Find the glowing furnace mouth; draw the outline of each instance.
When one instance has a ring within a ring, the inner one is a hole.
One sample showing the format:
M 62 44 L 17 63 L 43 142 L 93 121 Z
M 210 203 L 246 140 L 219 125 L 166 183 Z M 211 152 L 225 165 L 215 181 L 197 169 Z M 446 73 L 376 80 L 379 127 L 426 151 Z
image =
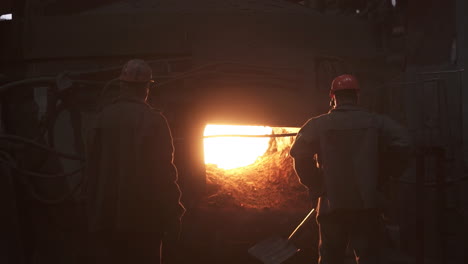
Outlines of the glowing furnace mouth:
M 208 125 L 205 130 L 205 138 L 206 186 L 207 194 L 204 200 L 208 206 L 219 208 L 251 208 L 255 209 L 276 208 L 308 208 L 308 191 L 299 181 L 293 168 L 293 162 L 289 152 L 295 136 L 300 128 L 282 127 L 257 127 L 235 126 L 220 126 Z M 214 135 L 246 135 L 246 137 L 210 137 Z
M 204 138 L 204 144 L 205 164 L 214 164 L 223 169 L 232 169 L 246 166 L 252 164 L 268 150 L 270 138 L 266 137 L 251 138 L 247 137 L 214 137 L 212 138 Z M 272 128 L 264 126 L 248 126 L 226 125 L 207 125 L 204 132 L 204 136 L 229 135 L 268 135 L 272 133 Z

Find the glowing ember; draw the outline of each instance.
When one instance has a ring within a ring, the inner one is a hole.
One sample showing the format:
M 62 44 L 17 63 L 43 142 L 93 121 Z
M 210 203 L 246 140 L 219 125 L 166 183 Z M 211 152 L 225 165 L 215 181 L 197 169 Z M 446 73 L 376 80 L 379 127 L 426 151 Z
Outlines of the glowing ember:
M 203 200 L 208 207 L 221 208 L 280 209 L 302 208 L 306 209 L 310 207 L 310 203 L 308 199 L 308 191 L 299 181 L 293 168 L 293 162 L 289 154 L 290 149 L 295 137 L 293 136 L 270 137 L 268 148 L 264 154 L 257 158 L 255 162 L 249 165 L 243 167 L 226 170 L 219 167 L 213 164 L 206 164 L 206 187 L 207 195 Z M 284 134 L 297 133 L 300 128 L 278 127 L 272 127 L 274 135 Z M 232 134 L 232 130 L 231 133 L 221 133 L 224 134 Z
M 255 162 L 258 157 L 263 155 L 268 148 L 270 139 L 269 137 L 252 138 L 244 137 L 221 137 L 217 138 L 205 138 L 204 142 L 205 164 L 214 164 L 223 169 L 232 169 L 249 165 Z M 223 135 L 263 135 L 272 133 L 272 128 L 263 126 L 246 126 L 224 125 L 207 125 L 204 132 L 204 136 Z

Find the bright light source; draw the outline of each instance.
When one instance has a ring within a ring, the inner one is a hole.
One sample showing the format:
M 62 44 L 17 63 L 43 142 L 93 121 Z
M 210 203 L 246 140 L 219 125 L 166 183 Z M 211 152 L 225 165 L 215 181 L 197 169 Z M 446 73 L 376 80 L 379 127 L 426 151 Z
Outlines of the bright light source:
M 217 138 L 204 138 L 204 144 L 205 164 L 216 164 L 219 168 L 230 169 L 246 166 L 254 163 L 258 157 L 263 155 L 268 148 L 270 139 L 269 137 L 252 138 L 244 137 L 221 137 Z M 272 133 L 272 128 L 263 126 L 248 126 L 226 125 L 206 125 L 204 133 L 205 136 L 220 135 L 267 135 Z
M 360 14 L 360 10 L 358 9 L 357 8 L 355 12 L 357 13 L 355 14 Z
M 397 1 L 398 0 L 391 0 L 391 3 L 393 7 L 396 7 Z
M 0 20 L 12 20 L 13 17 L 12 14 L 2 14 L 4 15 L 0 15 Z

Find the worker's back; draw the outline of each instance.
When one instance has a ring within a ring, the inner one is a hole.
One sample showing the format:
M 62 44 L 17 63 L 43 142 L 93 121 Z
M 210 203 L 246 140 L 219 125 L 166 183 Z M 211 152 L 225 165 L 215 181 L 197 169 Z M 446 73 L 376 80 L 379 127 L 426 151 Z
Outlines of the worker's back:
M 176 171 L 172 163 L 173 153 L 172 139 L 165 118 L 142 101 L 124 99 L 107 106 L 100 115 L 90 138 L 88 155 L 89 195 L 91 229 L 114 229 L 150 231 L 158 231 L 164 218 L 176 219 L 175 215 L 180 208 L 179 201 L 180 191 L 175 183 L 176 177 Z
M 335 210 L 357 210 L 378 208 L 382 201 L 382 194 L 378 191 L 379 177 L 382 153 L 393 146 L 408 146 L 407 136 L 404 130 L 398 124 L 383 116 L 367 112 L 357 106 L 349 105 L 344 105 L 334 109 L 329 113 L 310 120 L 306 125 L 311 129 L 303 129 L 303 133 L 310 133 L 305 137 L 314 138 L 317 143 L 317 152 L 320 165 L 323 170 L 324 194 L 321 198 L 319 205 L 319 214 L 325 214 Z
M 310 197 L 315 202 L 319 197 L 317 219 L 320 235 L 319 253 L 320 253 L 319 263 L 345 263 L 347 248 L 354 251 L 357 264 L 378 263 L 381 226 L 380 216 L 384 209 L 382 187 L 387 180 L 381 169 L 387 168 L 388 160 L 392 162 L 394 177 L 398 177 L 405 168 L 409 146 L 409 138 L 406 130 L 395 122 L 381 115 L 370 113 L 358 107 L 360 87 L 354 75 L 344 74 L 335 78 L 331 84 L 330 97 L 333 108 L 329 113 L 308 120 L 299 132 L 291 149 L 290 153 L 294 160 L 294 167 L 301 183 L 309 189 Z

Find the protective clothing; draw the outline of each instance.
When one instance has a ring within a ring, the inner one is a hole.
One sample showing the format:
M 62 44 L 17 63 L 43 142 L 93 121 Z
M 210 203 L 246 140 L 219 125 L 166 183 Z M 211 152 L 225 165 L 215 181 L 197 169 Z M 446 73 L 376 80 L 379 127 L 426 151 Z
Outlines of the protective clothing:
M 380 185 L 385 181 L 382 171 L 383 163 L 391 161 L 395 167 L 399 168 L 395 173 L 403 172 L 407 159 L 409 147 L 409 137 L 406 130 L 387 117 L 367 112 L 354 104 L 337 106 L 328 113 L 308 120 L 299 132 L 289 154 L 294 158 L 296 172 L 300 180 L 309 190 L 312 199 L 319 198 L 317 209 L 317 219 L 320 229 L 319 264 L 333 264 L 344 263 L 345 254 L 347 244 L 353 250 L 358 264 L 377 263 L 377 257 L 380 227 L 379 220 L 380 210 L 384 202 Z M 335 83 L 337 89 L 345 84 Z M 351 81 L 345 77 L 345 82 Z M 388 160 L 383 160 L 384 155 Z
M 345 90 L 351 90 L 360 91 L 360 89 L 359 84 L 357 80 L 354 76 L 349 74 L 344 74 L 346 75 L 341 75 L 337 77 L 333 80 L 329 94 L 330 98 L 333 98 L 336 92 L 336 91 Z
M 357 264 L 370 264 L 381 263 L 379 260 L 379 251 L 382 232 L 379 216 L 379 212 L 374 210 L 351 212 L 335 212 L 331 214 L 320 217 L 318 220 L 320 232 L 319 259 L 318 264 L 348 263 L 343 261 L 346 257 L 346 251 L 347 247 L 352 250 Z
M 145 103 L 144 99 L 132 98 L 118 98 L 113 104 L 106 106 L 98 117 L 95 127 L 89 131 L 87 146 L 87 152 L 88 202 L 91 231 L 108 230 L 116 230 L 120 232 L 145 232 L 162 233 L 168 230 L 174 230 L 173 226 L 178 224 L 185 210 L 180 202 L 181 193 L 177 181 L 177 172 L 173 162 L 173 150 L 172 137 L 165 117 Z
M 139 59 L 132 59 L 125 64 L 122 69 L 121 76 L 120 74 L 119 80 L 122 81 L 134 83 L 141 83 L 152 82 L 152 70 L 150 66 L 144 61 Z
M 301 182 L 308 187 L 314 199 L 320 196 L 318 215 L 331 213 L 336 210 L 360 210 L 380 208 L 382 199 L 378 184 L 382 181 L 380 175 L 381 153 L 392 153 L 401 162 L 405 164 L 406 160 L 400 160 L 408 152 L 409 144 L 409 137 L 406 130 L 398 124 L 387 117 L 367 112 L 355 105 L 344 105 L 337 107 L 326 114 L 308 120 L 299 132 L 290 152 L 295 161 L 295 167 Z M 321 168 L 321 174 L 310 168 L 316 168 L 313 161 L 315 155 Z

